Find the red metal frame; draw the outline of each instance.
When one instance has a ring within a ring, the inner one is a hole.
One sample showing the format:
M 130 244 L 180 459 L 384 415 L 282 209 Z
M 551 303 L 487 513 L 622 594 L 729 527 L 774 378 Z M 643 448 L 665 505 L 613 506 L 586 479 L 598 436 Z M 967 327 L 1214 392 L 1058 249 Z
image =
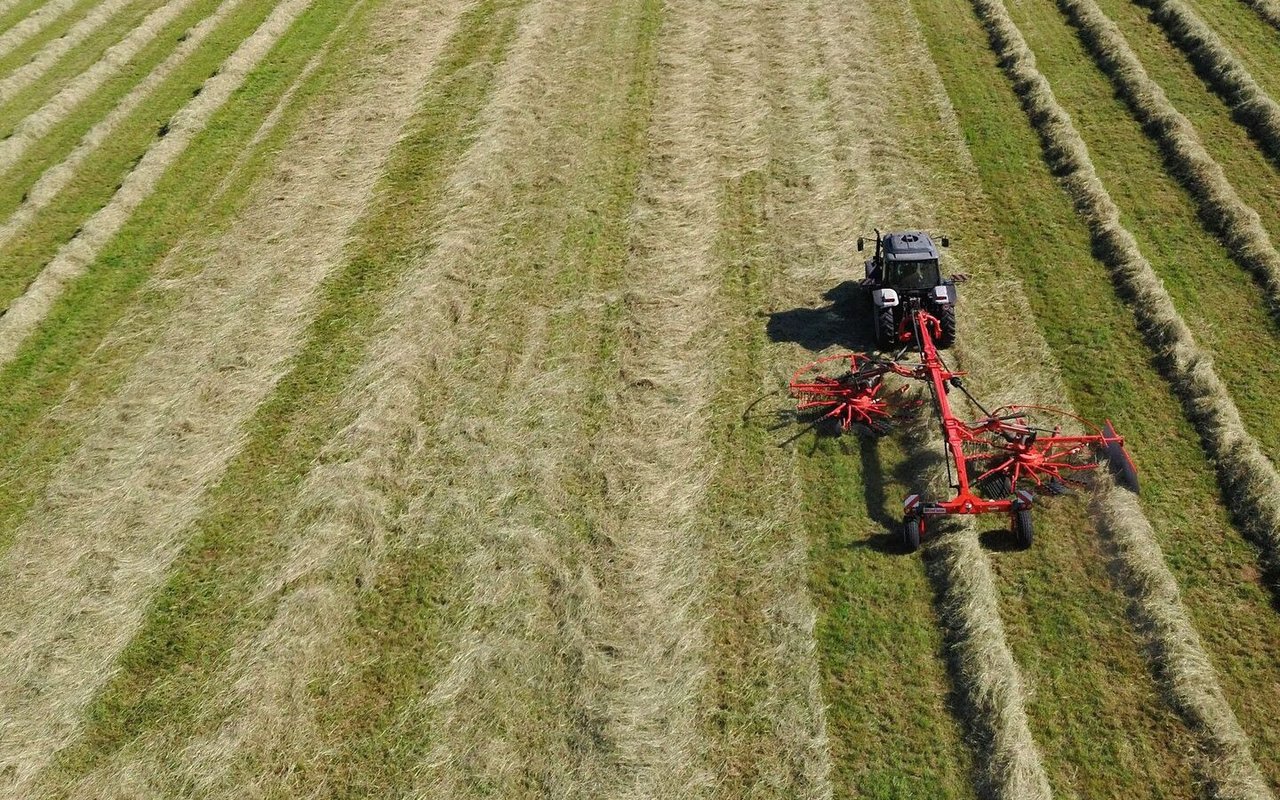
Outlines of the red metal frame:
M 925 503 L 918 494 L 909 495 L 903 503 L 908 525 L 914 518 L 923 534 L 925 517 L 958 514 L 1015 513 L 1032 507 L 1033 492 L 1019 487 L 1020 483 L 1042 488 L 1048 482 L 1073 483 L 1073 474 L 1098 468 L 1097 452 L 1116 444 L 1127 461 L 1123 440 L 1108 421 L 1105 430 L 1073 414 L 1039 405 L 1006 406 L 970 423 L 956 417 L 948 396 L 949 387 L 959 387 L 965 372 L 949 369 L 939 354 L 934 341 L 941 329 L 938 319 L 916 307 L 903 316 L 898 335 L 902 344 L 916 343 L 918 364 L 879 359 L 850 353 L 825 357 L 795 372 L 789 385 L 800 410 L 822 410 L 821 419 L 835 419 L 846 430 L 854 424 L 869 425 L 886 420 L 893 414 L 881 380 L 890 373 L 927 384 L 942 425 L 946 454 L 955 470 L 954 496 L 944 501 Z M 1061 424 L 1049 430 L 1032 426 L 1029 420 L 1033 411 L 1078 422 L 1084 433 L 1063 435 Z M 1008 477 L 1009 497 L 993 499 L 982 497 L 973 490 L 976 485 L 997 477 Z M 838 377 L 821 374 L 840 362 L 848 363 L 848 371 Z M 974 460 L 987 460 L 986 470 L 971 478 L 969 464 Z

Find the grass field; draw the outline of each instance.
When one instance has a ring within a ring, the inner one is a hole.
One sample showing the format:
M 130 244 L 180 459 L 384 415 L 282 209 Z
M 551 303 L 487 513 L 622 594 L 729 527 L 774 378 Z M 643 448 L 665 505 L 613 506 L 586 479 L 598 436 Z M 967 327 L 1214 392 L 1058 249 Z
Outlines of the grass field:
M 847 798 L 1276 798 L 1280 778 L 1280 276 L 1280 12 L 1273 0 L 709 0 L 0 0 L 0 591 L 0 797 Z M 988 406 L 1033 401 L 1116 422 L 1141 470 L 1141 497 L 1113 488 L 1037 502 L 1035 546 L 1013 550 L 1004 517 L 936 524 L 918 554 L 896 545 L 903 496 L 944 482 L 939 430 L 925 418 L 884 438 L 819 436 L 788 417 L 787 378 L 808 360 L 870 343 L 855 240 L 873 229 L 925 228 L 953 237 L 944 268 L 964 273 L 955 358 Z

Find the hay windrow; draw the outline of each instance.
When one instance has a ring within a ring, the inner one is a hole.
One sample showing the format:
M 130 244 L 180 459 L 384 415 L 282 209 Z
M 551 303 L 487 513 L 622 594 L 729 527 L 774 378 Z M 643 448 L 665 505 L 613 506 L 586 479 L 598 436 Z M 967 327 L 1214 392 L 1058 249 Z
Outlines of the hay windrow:
M 78 235 L 60 249 L 23 294 L 12 303 L 0 319 L 0 366 L 14 359 L 22 343 L 47 315 L 68 284 L 83 275 L 93 263 L 102 249 L 119 231 L 142 202 L 151 195 L 165 172 L 183 153 L 192 140 L 205 129 L 211 119 L 313 0 L 284 0 L 259 27 L 224 63 L 220 71 L 205 82 L 203 90 L 173 117 L 166 135 L 151 145 L 108 203 L 85 222 Z
M 117 73 L 186 10 L 196 0 L 180 0 L 162 5 L 144 19 L 123 39 L 106 50 L 100 59 L 76 77 L 42 106 L 17 123 L 9 136 L 0 143 L 0 174 L 9 169 L 20 160 L 30 147 L 71 114 L 79 104 L 91 96 L 107 80 Z M 42 74 L 34 68 L 41 64 L 37 58 L 0 82 L 0 103 L 4 102 Z M 107 8 L 111 2 L 99 7 L 99 12 Z M 71 34 L 57 42 L 71 39 Z M 112 14 L 120 9 L 111 7 Z M 94 21 L 92 16 L 83 22 Z
M 56 62 L 90 36 L 113 16 L 129 5 L 132 0 L 106 0 L 92 10 L 89 14 L 74 25 L 63 35 L 47 44 L 29 61 L 0 80 L 0 103 L 6 102 L 22 89 L 39 79 Z M 165 11 L 166 6 L 162 6 L 151 15 Z
M 1243 530 L 1261 546 L 1264 563 L 1273 570 L 1280 561 L 1280 475 L 1242 423 L 1239 411 L 1215 369 L 1210 355 L 1198 346 L 1155 271 L 1142 254 L 1132 234 L 1121 224 L 1119 211 L 1094 170 L 1086 146 L 1066 112 L 1058 104 L 1047 81 L 1035 67 L 1035 59 L 1000 0 L 975 0 L 975 5 L 1028 116 L 1043 141 L 1045 154 L 1090 230 L 1096 254 L 1109 269 L 1119 290 L 1129 298 L 1143 338 L 1160 360 L 1160 368 L 1184 406 L 1216 468 L 1221 486 Z
M 224 0 L 214 12 L 187 31 L 184 39 L 162 62 L 128 92 L 105 118 L 96 123 L 81 139 L 74 149 L 59 163 L 48 168 L 27 192 L 26 200 L 0 224 L 0 247 L 7 245 L 17 233 L 31 223 L 77 175 L 87 159 L 114 135 L 119 126 L 177 69 L 203 44 L 212 31 L 238 9 L 245 0 Z M 11 146 L 8 141 L 0 142 L 0 169 L 12 166 L 30 144 L 29 139 L 16 132 Z
M 1212 367 L 1210 359 L 1197 346 L 1131 234 L 1119 222 L 1119 212 L 1094 171 L 1085 144 L 1036 67 L 1034 57 L 1000 0 L 973 0 L 991 42 L 1044 144 L 1046 154 L 1090 229 L 1102 260 L 1109 266 L 1119 287 L 1134 298 L 1134 310 L 1147 341 L 1162 357 L 1169 378 L 1217 462 L 1220 479 L 1227 488 L 1240 482 L 1255 489 L 1246 508 L 1269 516 L 1274 523 L 1255 532 L 1266 537 L 1266 555 L 1273 558 L 1279 493 L 1274 468 L 1244 430 L 1234 405 Z M 1271 797 L 1250 752 L 1179 598 L 1176 584 L 1134 497 L 1104 484 L 1092 507 L 1099 527 L 1116 554 L 1120 582 L 1133 600 L 1135 612 L 1155 651 L 1154 668 L 1163 676 L 1173 702 L 1199 740 L 1205 761 L 1201 771 L 1222 797 L 1259 798 Z
M 1280 30 L 1280 3 L 1275 0 L 1245 0 L 1246 3 L 1257 12 L 1259 16 L 1272 26 Z
M 1221 167 L 1206 150 L 1191 122 L 1177 110 L 1159 85 L 1151 79 L 1115 23 L 1106 16 L 1094 0 L 1057 0 L 1059 6 L 1078 29 L 1082 39 L 1100 66 L 1109 76 L 1146 131 L 1156 139 L 1176 175 L 1195 199 L 1205 226 L 1222 238 L 1236 260 L 1252 273 L 1266 292 L 1273 314 L 1280 314 L 1280 257 L 1257 212 L 1240 198 Z
M 1222 98 L 1232 110 L 1234 116 L 1253 135 L 1274 161 L 1280 164 L 1280 106 L 1257 82 L 1244 65 L 1211 27 L 1182 0 L 1138 0 L 1151 10 L 1153 17 L 1173 43 L 1184 51 L 1198 72 Z
M 363 93 L 340 113 L 315 120 L 316 128 L 284 156 L 285 169 L 270 182 L 242 220 L 206 253 L 217 266 L 198 273 L 182 289 L 190 293 L 114 397 L 88 421 L 84 446 L 60 468 L 46 499 L 32 511 L 0 567 L 5 576 L 3 625 L 22 634 L 6 642 L 0 656 L 7 666 L 0 688 L 7 724 L 3 732 L 5 762 L 17 765 L 13 778 L 23 786 L 79 723 L 79 709 L 109 674 L 109 662 L 140 622 L 146 601 L 181 543 L 180 534 L 198 511 L 200 495 L 238 448 L 240 424 L 278 378 L 308 316 L 315 287 L 340 256 L 346 231 L 361 213 L 372 184 L 405 119 L 415 73 Z M 410 51 L 412 69 L 429 69 L 431 50 Z M 35 675 L 48 694 L 29 694 L 21 687 Z M 292 192 L 285 201 L 275 200 L 285 184 Z
M 50 0 L 0 36 L 0 58 L 8 55 L 76 5 L 79 0 Z
M 1090 511 L 1112 558 L 1113 573 L 1130 600 L 1133 618 L 1149 649 L 1149 658 L 1172 703 L 1196 734 L 1202 750 L 1200 770 L 1207 780 L 1209 797 L 1245 800 L 1271 800 L 1274 796 L 1252 755 L 1249 738 L 1240 726 L 1222 690 L 1212 664 L 1183 605 L 1180 590 L 1135 495 L 1115 486 L 1108 476 L 1102 475 L 1091 499 Z

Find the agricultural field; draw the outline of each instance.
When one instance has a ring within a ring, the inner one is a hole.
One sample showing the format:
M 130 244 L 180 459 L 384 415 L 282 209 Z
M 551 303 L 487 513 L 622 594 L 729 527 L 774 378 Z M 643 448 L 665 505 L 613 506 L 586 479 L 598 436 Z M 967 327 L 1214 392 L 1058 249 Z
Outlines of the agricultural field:
M 0 798 L 996 798 L 1183 798 L 1276 800 L 1280 791 L 1280 0 L 0 0 Z M 801 365 L 873 342 L 857 239 L 875 230 L 924 229 L 951 237 L 943 269 L 964 274 L 952 361 L 988 407 L 1034 402 L 1116 425 L 1142 474 L 1137 497 L 1102 474 L 1087 491 L 1035 501 L 1035 545 L 1013 548 L 1007 516 L 956 517 L 932 525 L 918 553 L 899 545 L 904 496 L 947 490 L 940 429 L 926 414 L 881 438 L 803 424 L 786 386 Z

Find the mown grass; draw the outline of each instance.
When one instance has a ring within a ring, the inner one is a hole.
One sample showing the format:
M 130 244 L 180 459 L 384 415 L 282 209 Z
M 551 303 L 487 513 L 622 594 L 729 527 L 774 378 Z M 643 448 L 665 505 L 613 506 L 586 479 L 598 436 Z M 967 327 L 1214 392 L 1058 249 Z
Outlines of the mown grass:
M 224 59 L 260 24 L 275 3 L 253 2 L 224 22 L 192 57 L 153 93 L 86 162 L 77 178 L 28 225 L 0 250 L 0 302 L 6 305 L 22 293 L 38 272 L 76 232 L 85 219 L 108 202 L 122 180 L 177 111 L 198 91 L 205 80 L 217 72 Z M 66 154 L 86 131 L 111 108 L 131 83 L 143 74 L 122 73 L 96 93 L 93 100 L 80 108 L 11 170 L 0 190 L 0 213 L 10 212 L 24 200 L 27 191 L 43 170 Z M 158 41 L 144 53 L 148 60 L 138 66 L 153 67 L 175 45 L 172 38 Z
M 411 135 L 401 142 L 379 190 L 377 210 L 369 214 L 343 270 L 326 281 L 318 314 L 308 328 L 304 345 L 289 372 L 247 426 L 247 442 L 211 495 L 191 542 L 177 560 L 137 636 L 119 658 L 120 671 L 86 712 L 89 723 L 80 742 L 60 757 L 52 783 L 70 782 L 151 726 L 194 720 L 199 715 L 200 695 L 196 690 L 221 666 L 237 632 L 264 619 L 246 619 L 250 596 L 267 564 L 280 555 L 280 538 L 268 535 L 286 519 L 298 485 L 322 447 L 346 421 L 335 417 L 337 400 L 375 331 L 381 301 L 437 219 L 432 213 L 450 169 L 476 133 L 475 119 L 492 89 L 493 71 L 485 65 L 501 61 L 514 29 L 512 3 L 482 2 L 464 21 L 432 79 Z M 334 61 L 319 70 L 294 101 L 299 104 L 341 88 L 354 48 L 336 47 Z M 415 557 L 387 578 L 402 580 L 404 606 L 434 606 L 437 596 L 422 585 L 442 568 L 421 572 L 408 570 L 421 562 Z M 320 26 L 309 36 L 288 39 L 280 46 L 297 51 L 297 67 L 331 28 Z M 418 614 L 411 621 L 373 604 L 362 611 L 370 620 L 387 619 L 415 626 L 435 624 Z M 335 23 L 345 4 L 335 2 L 318 7 L 319 15 L 309 23 Z M 272 82 L 273 96 L 284 89 L 287 72 Z M 226 113 L 246 113 L 243 103 Z
M 1185 0 L 1225 42 L 1269 95 L 1275 100 L 1280 101 L 1280 33 L 1259 16 L 1257 12 L 1238 0 Z
M 155 264 L 192 228 L 208 230 L 230 218 L 244 194 L 243 187 L 262 169 L 262 158 L 242 169 L 241 191 L 227 192 L 212 210 L 201 205 L 219 183 L 212 177 L 228 167 L 304 59 L 305 49 L 282 48 L 280 65 L 272 64 L 255 74 L 202 135 L 102 256 L 88 278 L 76 284 L 14 360 L 0 374 L 6 390 L 0 402 L 0 451 L 0 546 L 7 542 L 11 531 L 56 462 L 74 447 L 79 433 L 67 426 L 65 417 L 47 412 L 60 406 L 87 407 L 120 379 L 128 356 L 122 352 L 96 352 L 100 339 L 125 310 Z M 121 175 L 154 138 L 156 132 L 257 25 L 274 4 L 264 0 L 215 32 L 199 51 L 152 95 L 87 164 L 81 177 L 33 223 L 26 242 L 44 238 L 47 253 L 108 199 Z M 43 262 L 0 253 L 10 297 L 19 290 Z M 306 48 L 329 21 L 328 13 L 313 16 L 300 25 L 299 47 Z M 82 109 L 84 129 L 114 101 L 104 88 L 103 106 Z M 172 43 L 158 42 L 151 57 L 158 61 Z M 42 167 L 32 162 L 27 169 L 31 181 Z M 126 352 L 137 352 L 138 341 L 123 347 Z M 7 179 L 0 191 L 17 191 Z M 71 131 L 69 145 L 80 133 Z
M 1157 372 L 1124 304 L 1117 299 L 1105 269 L 1089 257 L 1089 240 L 1064 194 L 1045 169 L 1036 139 L 1027 126 L 1013 123 L 1022 113 L 988 51 L 983 53 L 984 37 L 964 3 L 916 3 L 994 211 L 994 228 L 1006 244 L 1026 286 L 1039 325 L 1059 361 L 1072 404 L 1089 418 L 1112 418 L 1130 440 L 1144 478 L 1144 506 L 1186 594 L 1187 604 L 1208 644 L 1236 713 L 1256 742 L 1255 752 L 1274 781 L 1276 752 L 1266 720 L 1274 711 L 1256 709 L 1274 663 L 1274 617 L 1255 565 L 1255 555 L 1229 523 L 1209 465 L 1199 447 L 1198 438 Z M 953 23 L 946 29 L 932 22 L 944 13 Z M 1078 114 L 1088 122 L 1093 107 Z M 1243 653 L 1236 641 L 1251 642 Z
M 22 119 L 52 97 L 76 76 L 99 60 L 107 49 L 123 38 L 151 12 L 165 3 L 158 0 L 143 0 L 130 5 L 111 17 L 78 45 L 55 62 L 35 81 L 0 106 L 0 135 L 4 135 Z M 176 27 L 174 38 L 188 27 Z
M 548 534 L 554 553 L 572 570 L 580 569 L 591 547 L 607 547 L 598 526 L 602 477 L 592 451 L 609 416 L 609 387 L 617 379 L 622 301 L 616 295 L 626 277 L 628 224 L 647 147 L 647 129 L 654 86 L 656 39 L 663 15 L 659 1 L 618 3 L 591 24 L 590 46 L 599 63 L 613 62 L 596 75 L 575 74 L 572 107 L 554 108 L 543 118 L 556 140 L 589 108 L 597 123 L 562 185 L 535 183 L 520 187 L 528 210 L 504 225 L 502 268 L 515 282 L 509 291 L 474 296 L 467 319 L 484 320 L 485 335 L 465 344 L 441 369 L 485 373 L 525 346 L 531 311 L 554 309 L 542 334 L 546 338 L 531 370 L 581 384 L 581 394 L 574 392 L 572 433 L 556 443 L 568 455 L 563 488 L 542 496 L 541 487 L 527 486 L 511 499 Z M 572 780 L 588 781 L 609 745 L 599 738 L 597 713 L 578 694 L 593 690 L 571 637 L 548 642 L 529 632 L 527 673 L 542 676 L 532 687 L 496 664 L 491 678 L 508 691 L 488 718 L 463 720 L 468 731 L 443 729 L 422 707 L 424 690 L 439 679 L 466 602 L 466 572 L 437 573 L 430 597 L 453 597 L 447 610 L 422 602 L 424 583 L 411 566 L 441 560 L 457 565 L 463 554 L 455 548 L 475 535 L 457 533 L 395 543 L 374 591 L 361 594 L 354 637 L 342 648 L 348 653 L 375 653 L 321 703 L 320 713 L 337 754 L 328 780 L 343 794 L 387 795 L 408 790 L 421 775 L 421 760 L 444 739 L 456 738 L 463 748 L 479 730 L 502 739 L 511 753 L 513 778 L 521 787 L 556 786 L 562 771 Z M 510 382 L 527 379 L 504 370 L 482 385 L 480 398 L 424 397 L 422 414 L 432 419 L 477 401 L 502 418 L 505 403 L 515 404 L 506 422 L 513 443 L 525 438 L 516 429 L 544 427 L 551 408 L 524 411 L 526 399 Z M 447 766 L 460 791 L 484 797 L 512 787 L 486 771 L 480 756 L 471 767 Z M 548 600 L 560 626 L 574 626 L 579 604 L 590 601 L 554 580 Z M 588 312 L 575 308 L 584 297 L 615 297 Z M 444 518 L 436 527 L 464 529 L 475 520 Z M 528 598 L 530 617 L 539 616 L 538 599 Z M 450 453 L 430 451 L 430 457 L 449 464 Z M 444 642 L 424 657 L 424 645 Z M 423 639 L 419 631 L 429 624 L 432 637 Z M 476 465 L 458 464 L 460 472 Z
M 1205 148 L 1222 167 L 1232 185 L 1246 203 L 1259 212 L 1264 226 L 1275 240 L 1280 238 L 1280 186 L 1277 182 L 1277 168 L 1250 139 L 1246 131 L 1233 120 L 1230 108 L 1200 80 L 1184 54 L 1168 42 L 1141 7 L 1122 0 L 1098 0 L 1098 4 L 1120 30 L 1152 79 L 1160 85 L 1173 105 L 1193 123 Z
M 9 52 L 0 58 L 0 75 L 6 75 L 32 58 L 44 45 L 66 33 L 75 22 L 86 15 L 101 0 L 81 0 L 44 26 Z M 35 8 L 28 6 L 28 13 L 35 11 Z
M 1166 171 L 1157 145 L 1146 136 L 1120 100 L 1113 97 L 1110 82 L 1102 75 L 1052 2 L 1038 0 L 1011 10 L 1037 56 L 1039 66 L 1089 146 L 1095 168 L 1122 212 L 1122 220 L 1161 277 L 1177 308 L 1201 344 L 1213 354 L 1220 373 L 1231 381 L 1231 391 L 1249 430 L 1273 458 L 1280 457 L 1280 410 L 1273 400 L 1277 377 L 1268 365 L 1280 359 L 1280 330 L 1269 316 L 1253 281 L 1232 261 L 1219 242 L 1202 228 L 1192 198 Z
M 0 17 L 0 35 L 11 28 L 43 4 L 46 0 L 21 0 Z

